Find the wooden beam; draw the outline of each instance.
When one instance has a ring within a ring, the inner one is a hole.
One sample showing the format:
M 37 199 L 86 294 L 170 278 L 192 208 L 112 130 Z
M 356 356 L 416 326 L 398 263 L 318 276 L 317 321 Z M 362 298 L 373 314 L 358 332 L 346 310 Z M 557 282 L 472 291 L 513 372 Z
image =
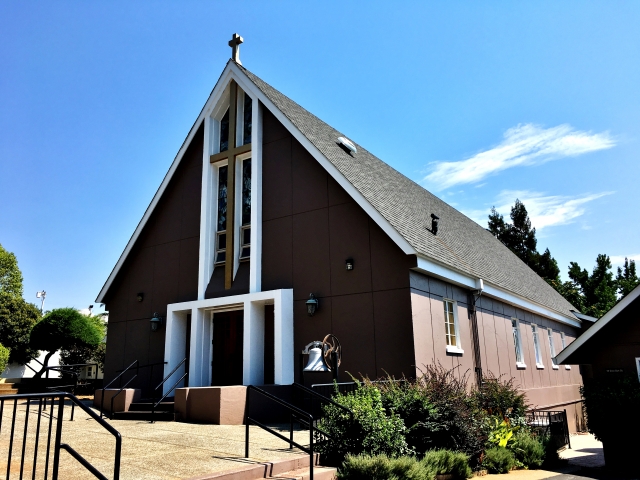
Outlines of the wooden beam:
M 214 163 L 228 159 L 231 156 L 237 156 L 251 151 L 251 143 L 240 146 L 226 150 L 226 151 L 211 155 L 210 158 L 210 163 Z

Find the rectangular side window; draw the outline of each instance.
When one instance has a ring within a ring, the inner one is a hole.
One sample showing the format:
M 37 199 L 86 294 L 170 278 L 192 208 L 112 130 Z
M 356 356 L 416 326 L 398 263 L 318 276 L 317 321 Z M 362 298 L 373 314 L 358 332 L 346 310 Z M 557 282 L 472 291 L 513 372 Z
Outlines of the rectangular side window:
M 445 320 L 446 344 L 447 352 L 456 353 L 463 353 L 460 343 L 459 331 L 457 313 L 456 302 L 445 298 L 443 301 L 444 306 Z
M 566 347 L 566 341 L 565 334 L 564 332 L 560 332 L 561 344 L 563 351 Z M 572 369 L 571 368 L 571 366 L 569 365 L 565 365 L 565 369 L 568 370 Z
M 550 328 L 548 328 L 548 334 L 550 353 L 551 358 L 552 368 L 557 370 L 559 368 L 555 361 L 556 354 L 553 339 L 553 330 Z
M 536 367 L 540 369 L 544 369 L 544 365 L 542 359 L 539 338 L 539 333 L 537 325 L 531 324 L 534 348 L 536 364 Z
M 521 337 L 520 333 L 519 320 L 515 318 L 511 319 L 512 324 L 512 328 L 516 359 L 516 364 L 517 368 L 526 368 L 522 351 L 522 346 Z

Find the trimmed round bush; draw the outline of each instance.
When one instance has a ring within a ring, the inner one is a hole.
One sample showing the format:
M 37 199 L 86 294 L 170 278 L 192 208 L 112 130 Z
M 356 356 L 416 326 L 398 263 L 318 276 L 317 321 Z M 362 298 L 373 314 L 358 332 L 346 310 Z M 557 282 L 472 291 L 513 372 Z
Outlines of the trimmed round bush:
M 397 458 L 390 458 L 385 455 L 367 456 L 369 455 L 347 455 L 343 463 L 338 469 L 337 478 L 340 480 L 434 480 L 436 475 L 434 471 L 412 457 L 405 456 Z
M 483 462 L 483 466 L 487 469 L 489 473 L 494 473 L 507 474 L 515 466 L 516 462 L 515 458 L 512 452 L 503 447 L 494 447 L 485 451 Z
M 421 461 L 428 469 L 433 470 L 436 475 L 442 475 L 451 474 L 457 479 L 464 479 L 472 477 L 472 471 L 469 465 L 469 457 L 464 453 L 441 449 L 442 450 L 435 450 L 427 451 L 424 457 Z

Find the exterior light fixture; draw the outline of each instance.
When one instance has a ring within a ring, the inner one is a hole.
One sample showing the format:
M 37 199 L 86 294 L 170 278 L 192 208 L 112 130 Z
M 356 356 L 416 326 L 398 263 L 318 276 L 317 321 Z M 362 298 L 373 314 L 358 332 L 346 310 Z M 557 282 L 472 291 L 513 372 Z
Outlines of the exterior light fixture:
M 142 302 L 144 298 L 144 293 L 140 292 L 141 293 L 137 293 L 136 298 L 138 302 Z
M 313 293 L 310 293 L 309 299 L 306 302 L 308 316 L 313 316 L 319 308 L 319 302 L 318 300 Z
M 438 229 L 438 223 L 439 217 L 432 213 L 431 216 L 432 220 L 431 231 L 434 235 L 437 235 Z
M 159 329 L 162 323 L 162 319 L 159 315 L 158 313 L 154 313 L 153 318 L 152 317 L 150 321 L 151 327 L 151 331 L 155 332 Z
M 354 261 L 352 258 L 350 258 L 345 261 L 346 266 L 346 270 L 350 271 L 354 269 Z

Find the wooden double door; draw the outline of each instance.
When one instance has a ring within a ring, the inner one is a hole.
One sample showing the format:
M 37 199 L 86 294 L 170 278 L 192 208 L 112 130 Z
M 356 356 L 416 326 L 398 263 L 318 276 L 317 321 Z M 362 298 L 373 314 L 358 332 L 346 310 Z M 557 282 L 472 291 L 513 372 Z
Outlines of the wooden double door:
M 243 310 L 214 313 L 213 318 L 212 363 L 212 378 L 211 382 L 212 386 L 243 385 Z

